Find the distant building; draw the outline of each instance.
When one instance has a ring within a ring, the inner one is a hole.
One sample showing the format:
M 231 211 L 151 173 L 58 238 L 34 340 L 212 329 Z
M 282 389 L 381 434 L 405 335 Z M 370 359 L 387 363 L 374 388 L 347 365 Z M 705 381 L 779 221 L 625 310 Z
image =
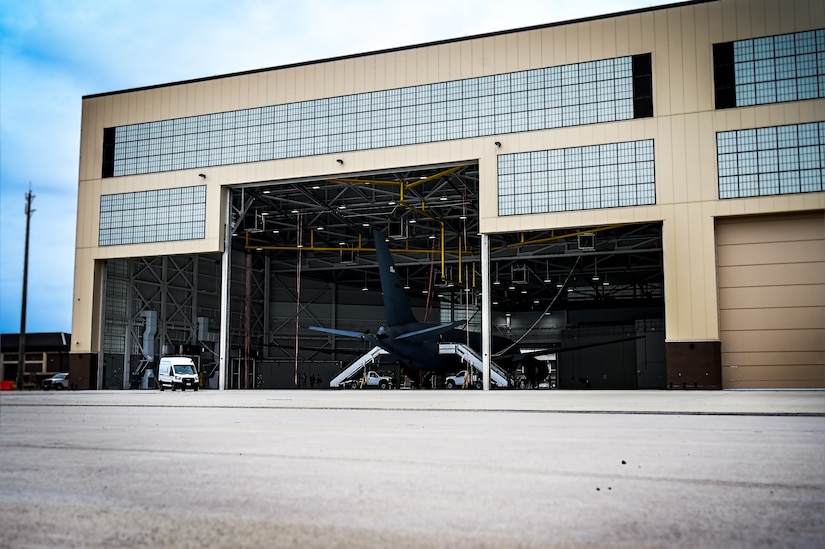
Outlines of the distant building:
M 59 332 L 55 333 L 26 333 L 26 347 L 25 368 L 23 381 L 25 386 L 40 387 L 40 382 L 56 373 L 69 371 L 69 356 L 71 335 L 66 333 Z M 0 334 L 0 354 L 2 358 L 2 372 L 0 378 L 4 381 L 16 381 L 19 364 L 19 334 Z

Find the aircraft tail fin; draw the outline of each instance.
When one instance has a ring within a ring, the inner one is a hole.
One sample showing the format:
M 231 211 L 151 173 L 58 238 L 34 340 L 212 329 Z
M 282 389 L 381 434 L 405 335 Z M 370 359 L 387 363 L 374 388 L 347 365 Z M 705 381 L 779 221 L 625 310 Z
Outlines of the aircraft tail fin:
M 410 306 L 409 301 L 404 291 L 402 281 L 396 270 L 391 254 L 387 245 L 385 235 L 379 231 L 374 231 L 375 245 L 379 267 L 381 284 L 384 302 L 386 319 L 388 326 L 404 325 L 418 322 Z

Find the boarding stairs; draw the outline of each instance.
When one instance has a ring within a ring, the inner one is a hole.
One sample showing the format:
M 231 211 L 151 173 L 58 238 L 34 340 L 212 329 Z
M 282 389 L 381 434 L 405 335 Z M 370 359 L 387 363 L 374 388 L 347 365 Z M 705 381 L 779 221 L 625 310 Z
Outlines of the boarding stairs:
M 465 363 L 479 372 L 483 376 L 483 362 L 476 352 L 464 344 L 447 343 L 443 343 L 439 345 L 439 354 L 456 354 Z M 500 388 L 504 388 L 508 387 L 507 373 L 491 361 L 490 366 L 490 375 L 491 381 L 495 382 Z
M 341 383 L 342 383 L 370 364 L 374 363 L 378 357 L 388 353 L 379 347 L 373 347 L 372 349 L 360 357 L 349 366 L 330 381 L 330 388 L 339 388 Z
M 372 349 L 360 357 L 330 381 L 330 388 L 339 388 L 341 384 L 369 365 L 375 362 L 379 356 L 387 354 L 385 350 L 374 346 Z M 452 343 L 440 343 L 439 348 L 439 354 L 448 355 L 456 355 L 465 363 L 483 375 L 483 361 L 468 345 Z M 507 373 L 491 361 L 490 368 L 491 380 L 501 388 L 508 387 Z

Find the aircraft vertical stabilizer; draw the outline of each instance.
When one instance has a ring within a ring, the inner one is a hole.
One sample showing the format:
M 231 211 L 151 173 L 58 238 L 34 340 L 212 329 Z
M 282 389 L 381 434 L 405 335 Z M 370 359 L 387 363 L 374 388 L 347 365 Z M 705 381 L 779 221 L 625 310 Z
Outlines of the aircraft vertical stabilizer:
M 388 327 L 417 323 L 412 311 L 400 277 L 397 272 L 391 254 L 387 245 L 385 235 L 379 231 L 374 231 L 375 245 L 379 267 L 386 319 Z

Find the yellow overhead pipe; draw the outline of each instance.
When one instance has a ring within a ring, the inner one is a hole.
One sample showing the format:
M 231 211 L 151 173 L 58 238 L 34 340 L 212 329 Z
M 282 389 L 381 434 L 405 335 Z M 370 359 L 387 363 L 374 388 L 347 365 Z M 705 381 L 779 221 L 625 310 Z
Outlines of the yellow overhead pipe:
M 327 179 L 326 181 L 334 183 L 351 184 L 367 184 L 393 186 L 399 186 L 402 188 L 412 188 L 455 172 L 465 167 L 464 165 L 456 166 L 411 183 L 407 183 L 403 181 L 378 180 L 355 178 L 337 178 Z
M 441 265 L 442 281 L 446 280 L 445 266 L 446 262 L 445 257 L 445 232 L 443 222 L 441 225 Z
M 629 225 L 629 223 L 621 223 L 608 226 L 578 231 L 555 236 L 555 229 L 553 232 L 554 236 L 539 239 L 529 240 L 525 240 L 524 233 L 520 233 L 520 238 L 519 242 L 493 248 L 495 250 L 499 250 L 513 248 L 530 245 L 540 244 L 573 237 L 579 235 L 604 231 Z
M 406 203 L 404 199 L 404 189 L 409 189 L 456 172 L 466 166 L 460 165 L 442 171 L 411 183 L 400 181 L 375 180 L 355 178 L 338 178 L 328 179 L 327 182 L 346 184 L 399 186 L 399 204 L 411 211 L 440 223 L 441 263 L 442 280 L 446 280 L 446 257 L 445 226 L 443 220 L 425 210 L 425 203 L 419 208 Z M 310 231 L 311 239 L 309 247 L 285 246 L 249 245 L 249 233 L 246 234 L 245 249 L 284 251 L 294 251 L 300 249 L 307 251 L 340 251 L 342 248 L 322 247 L 316 247 L 314 243 L 314 231 Z M 363 248 L 361 241 L 361 235 L 359 235 L 359 244 L 357 248 L 345 248 L 350 251 L 367 251 L 374 252 L 376 248 Z M 420 250 L 410 249 L 408 245 L 405 251 L 411 253 L 431 253 L 431 250 Z M 460 267 L 462 250 L 459 239 L 459 250 L 449 252 L 453 255 L 458 254 Z M 461 271 L 459 267 L 459 283 L 461 280 Z
M 454 173 L 459 170 L 466 166 L 456 166 L 443 171 L 423 179 L 421 179 L 413 183 L 406 185 L 407 188 L 411 188 L 428 182 L 441 177 Z

